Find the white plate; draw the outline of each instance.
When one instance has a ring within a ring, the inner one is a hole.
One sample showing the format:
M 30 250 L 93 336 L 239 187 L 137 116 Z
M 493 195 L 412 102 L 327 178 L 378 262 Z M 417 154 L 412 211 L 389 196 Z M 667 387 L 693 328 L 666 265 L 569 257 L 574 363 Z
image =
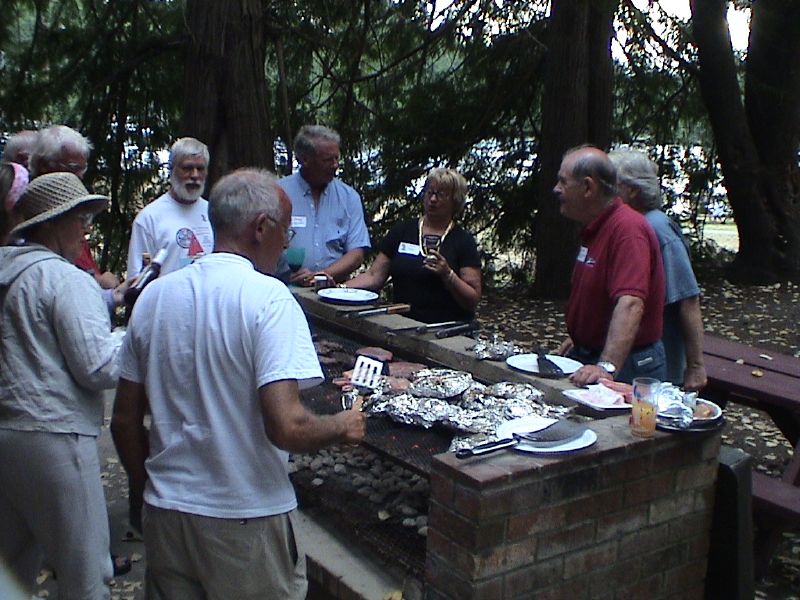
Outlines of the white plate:
M 323 288 L 317 292 L 320 298 L 328 302 L 342 304 L 365 304 L 376 301 L 379 295 L 373 291 L 355 288 L 341 288 L 336 287 L 332 288 Z
M 631 410 L 631 404 L 617 402 L 616 399 L 622 399 L 622 394 L 617 393 L 599 384 L 596 385 L 590 385 L 588 389 L 572 389 L 561 391 L 564 395 L 573 400 L 597 410 Z
M 531 373 L 538 374 L 537 354 L 533 353 L 529 354 L 524 354 L 514 355 L 506 359 L 506 363 L 511 367 L 519 370 Z M 571 374 L 578 370 L 583 365 L 578 361 L 562 356 L 549 354 L 545 356 L 558 366 L 567 375 Z
M 581 437 L 557 446 L 545 447 L 534 446 L 524 441 L 520 441 L 513 449 L 531 453 L 558 453 L 581 449 L 589 446 L 595 443 L 597 439 L 596 433 L 588 428 Z M 556 420 L 536 416 L 530 416 L 503 422 L 495 431 L 500 438 L 511 438 L 514 433 L 524 433 L 538 431 Z

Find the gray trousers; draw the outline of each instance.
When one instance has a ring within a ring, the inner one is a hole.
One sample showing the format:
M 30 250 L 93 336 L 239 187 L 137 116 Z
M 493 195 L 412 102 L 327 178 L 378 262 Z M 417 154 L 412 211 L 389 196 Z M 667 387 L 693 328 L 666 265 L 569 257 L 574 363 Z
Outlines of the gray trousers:
M 0 429 L 0 557 L 25 591 L 33 592 L 43 557 L 57 572 L 58 596 L 60 600 L 106 600 L 110 595 L 108 584 L 114 574 L 109 553 L 109 535 L 106 503 L 101 482 L 96 438 L 82 435 Z
M 294 533 L 294 511 L 279 515 L 249 519 L 222 519 L 189 514 L 145 505 L 143 523 L 145 547 L 147 558 L 145 596 L 148 600 L 305 600 L 307 591 L 305 554 L 297 548 Z

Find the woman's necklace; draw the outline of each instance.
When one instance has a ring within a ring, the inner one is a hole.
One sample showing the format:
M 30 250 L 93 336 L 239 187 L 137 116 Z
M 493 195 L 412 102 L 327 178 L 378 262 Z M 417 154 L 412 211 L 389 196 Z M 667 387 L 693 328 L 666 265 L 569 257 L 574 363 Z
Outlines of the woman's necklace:
M 425 252 L 425 247 L 423 243 L 423 227 L 424 215 L 419 218 L 418 225 L 418 240 L 421 254 Z M 440 237 L 436 249 L 438 249 L 444 241 L 446 237 L 451 230 L 453 226 L 454 221 L 451 219 L 443 234 Z

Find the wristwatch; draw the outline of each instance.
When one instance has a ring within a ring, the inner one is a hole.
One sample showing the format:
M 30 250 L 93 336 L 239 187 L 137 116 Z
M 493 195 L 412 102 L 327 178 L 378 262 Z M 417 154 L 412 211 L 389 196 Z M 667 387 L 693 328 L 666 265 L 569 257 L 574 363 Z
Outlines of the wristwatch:
M 595 365 L 606 371 L 608 374 L 613 375 L 617 371 L 617 367 L 611 362 L 607 361 L 598 361 Z

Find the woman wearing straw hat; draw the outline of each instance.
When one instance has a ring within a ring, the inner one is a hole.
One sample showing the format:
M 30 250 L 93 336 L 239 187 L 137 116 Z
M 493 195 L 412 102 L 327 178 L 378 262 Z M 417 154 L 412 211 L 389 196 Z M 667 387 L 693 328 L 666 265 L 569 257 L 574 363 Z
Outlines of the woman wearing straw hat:
M 43 558 L 57 571 L 60 598 L 104 599 L 109 597 L 108 582 L 112 576 L 107 518 L 96 443 L 104 413 L 102 390 L 115 387 L 118 377 L 117 357 L 120 339 L 110 332 L 109 315 L 93 277 L 73 267 L 94 216 L 107 205 L 107 197 L 90 194 L 73 173 L 51 173 L 32 180 L 16 207 L 22 220 L 11 232 L 26 239 L 24 246 L 0 248 L 0 449 L 0 558 L 30 594 Z

